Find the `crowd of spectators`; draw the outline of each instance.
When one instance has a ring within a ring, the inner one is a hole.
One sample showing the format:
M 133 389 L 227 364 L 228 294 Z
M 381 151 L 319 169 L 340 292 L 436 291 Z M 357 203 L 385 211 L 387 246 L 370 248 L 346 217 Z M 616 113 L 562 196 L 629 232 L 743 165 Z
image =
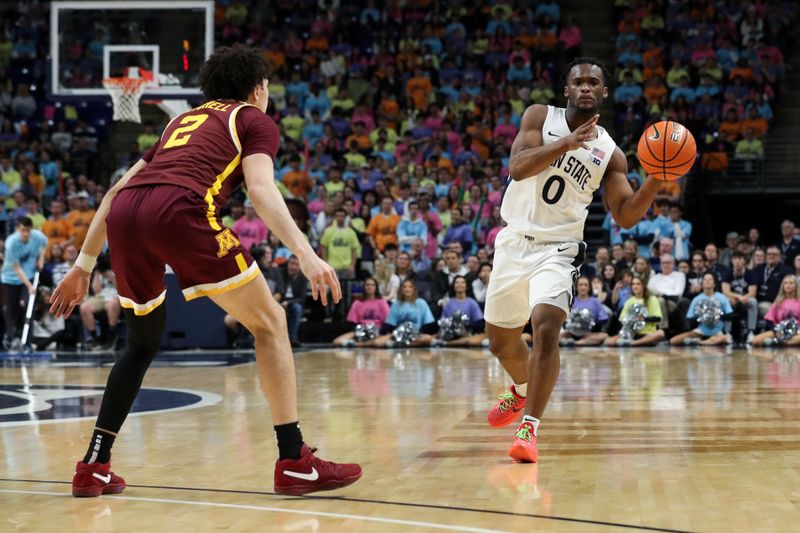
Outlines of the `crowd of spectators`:
M 281 129 L 282 139 L 275 176 L 296 221 L 345 282 L 349 302 L 360 300 L 364 278 L 373 277 L 380 298 L 420 309 L 425 304 L 434 320 L 444 315 L 449 301 L 475 301 L 465 305 L 473 315 L 483 307 L 496 235 L 504 226 L 499 211 L 508 164 L 508 151 L 526 106 L 559 102 L 561 67 L 581 52 L 581 29 L 562 14 L 557 2 L 427 2 L 397 3 L 279 2 L 272 6 L 235 0 L 216 3 L 216 44 L 244 42 L 262 49 L 276 71 L 271 75 L 269 112 Z M 103 146 L 102 112 L 47 102 L 42 91 L 48 33 L 46 5 L 33 2 L 5 14 L 0 39 L 0 85 L 6 89 L 0 144 L 0 222 L 10 234 L 21 216 L 28 216 L 49 237 L 43 279 L 46 286 L 56 284 L 72 263 L 105 188 L 99 179 L 98 146 Z M 597 250 L 596 265 L 584 267 L 594 298 L 600 288 L 613 335 L 634 276 L 670 269 L 669 253 L 679 261 L 692 260 L 691 224 L 682 218 L 680 184 L 667 182 L 650 217 L 626 232 L 607 216 L 608 248 Z M 710 31 L 714 45 L 727 34 L 741 54 L 741 33 L 754 21 L 745 10 L 732 26 L 719 23 L 726 7 L 684 11 L 681 5 L 618 1 L 622 58 L 648 55 L 639 68 L 682 56 L 673 32 L 694 36 L 698 26 Z M 223 210 L 224 219 L 254 251 L 275 293 L 287 309 L 292 340 L 297 343 L 307 292 L 291 253 L 262 222 L 242 192 Z M 118 309 L 108 304 L 114 277 L 105 268 L 93 283 L 93 296 L 79 315 L 91 344 L 100 344 L 102 334 L 93 318 L 102 314 L 104 326 L 118 322 Z M 668 96 L 649 106 L 638 100 L 619 108 L 621 142 L 626 146 L 630 116 L 637 120 L 636 132 L 657 115 L 683 120 L 665 75 Z M 757 38 L 753 49 L 768 51 L 748 58 L 754 80 L 762 80 L 760 56 L 780 57 L 780 47 L 771 46 L 785 37 L 783 27 L 762 22 L 764 39 Z M 127 167 L 158 139 L 158 127 L 148 123 L 117 166 Z M 720 84 L 720 94 L 744 95 L 740 105 L 767 111 L 773 94 L 763 99 L 761 90 L 737 91 Z M 345 304 L 322 310 L 326 319 L 339 322 L 351 313 Z M 686 302 L 670 305 L 662 298 L 665 331 L 672 335 L 685 325 L 669 325 L 665 316 Z M 749 248 L 747 262 L 766 263 L 769 250 Z M 643 178 L 632 159 L 629 178 L 635 189 Z M 674 13 L 692 24 L 673 28 L 667 13 Z M 624 82 L 630 61 L 622 61 L 616 74 Z M 688 68 L 689 80 L 700 79 L 697 65 Z M 736 87 L 730 71 L 725 70 L 722 77 Z M 238 325 L 227 319 L 226 323 L 236 337 Z M 701 128 L 704 140 L 713 131 Z
M 613 95 L 616 111 L 617 140 L 624 149 L 634 150 L 641 132 L 647 124 L 665 119 L 681 122 L 693 132 L 701 154 L 699 167 L 706 172 L 725 172 L 729 167 L 731 158 L 742 161 L 736 165 L 741 172 L 755 169 L 754 161 L 763 158 L 767 133 L 774 121 L 776 104 L 781 96 L 781 86 L 785 76 L 784 56 L 795 42 L 794 27 L 798 11 L 797 3 L 785 1 L 753 2 L 703 0 L 694 2 L 674 0 L 617 0 L 616 73 Z

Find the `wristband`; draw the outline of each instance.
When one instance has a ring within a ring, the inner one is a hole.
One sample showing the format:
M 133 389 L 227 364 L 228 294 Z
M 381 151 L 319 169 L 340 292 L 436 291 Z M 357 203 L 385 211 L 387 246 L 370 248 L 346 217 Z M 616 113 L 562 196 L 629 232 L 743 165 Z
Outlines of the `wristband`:
M 91 273 L 93 270 L 97 260 L 97 256 L 92 256 L 81 252 L 75 262 L 75 266 L 76 266 L 89 273 Z

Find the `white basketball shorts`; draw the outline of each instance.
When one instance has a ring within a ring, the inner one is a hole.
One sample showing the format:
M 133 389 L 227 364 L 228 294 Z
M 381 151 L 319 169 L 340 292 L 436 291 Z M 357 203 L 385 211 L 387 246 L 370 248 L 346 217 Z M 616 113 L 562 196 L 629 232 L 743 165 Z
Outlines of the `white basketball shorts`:
M 485 312 L 485 322 L 508 329 L 520 327 L 529 321 L 534 307 L 539 304 L 549 304 L 561 308 L 568 315 L 572 303 L 575 283 L 579 275 L 579 269 L 585 258 L 586 244 L 582 242 L 538 243 L 533 238 L 517 233 L 506 227 L 497 234 L 493 266 L 487 290 Z

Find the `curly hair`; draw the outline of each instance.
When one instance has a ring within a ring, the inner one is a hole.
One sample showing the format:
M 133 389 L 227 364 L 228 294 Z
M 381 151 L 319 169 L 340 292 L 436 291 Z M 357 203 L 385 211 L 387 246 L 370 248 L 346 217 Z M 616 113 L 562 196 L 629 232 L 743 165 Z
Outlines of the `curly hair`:
M 567 64 L 562 73 L 562 80 L 565 86 L 568 82 L 567 78 L 571 70 L 576 66 L 585 64 L 594 65 L 601 69 L 603 76 L 603 84 L 609 86 L 613 79 L 605 64 L 595 57 L 577 57 L 568 64 Z
M 202 66 L 199 75 L 199 84 L 207 100 L 230 100 L 245 101 L 253 90 L 272 74 L 272 70 L 266 58 L 255 49 L 239 44 L 233 46 L 217 48 L 214 52 Z

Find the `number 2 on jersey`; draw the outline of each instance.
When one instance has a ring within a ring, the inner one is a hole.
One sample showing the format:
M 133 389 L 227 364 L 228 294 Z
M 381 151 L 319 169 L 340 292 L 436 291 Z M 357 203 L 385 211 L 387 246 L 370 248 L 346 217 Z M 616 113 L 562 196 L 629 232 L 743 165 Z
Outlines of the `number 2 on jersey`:
M 188 143 L 191 137 L 191 132 L 197 129 L 205 122 L 208 117 L 208 114 L 201 114 L 197 115 L 188 115 L 181 119 L 179 123 L 182 127 L 177 127 L 162 148 L 166 149 L 173 148 L 178 146 L 182 146 Z

